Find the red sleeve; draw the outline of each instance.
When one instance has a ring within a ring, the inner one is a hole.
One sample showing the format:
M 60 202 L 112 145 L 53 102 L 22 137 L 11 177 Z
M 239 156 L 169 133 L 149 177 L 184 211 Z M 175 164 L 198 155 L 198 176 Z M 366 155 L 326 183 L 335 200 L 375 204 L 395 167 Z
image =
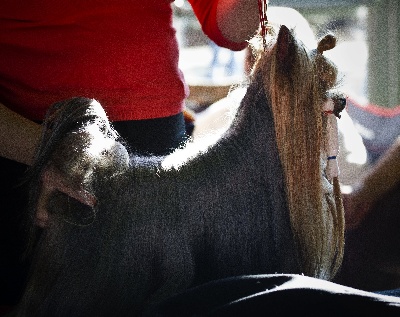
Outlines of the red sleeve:
M 223 36 L 218 26 L 217 19 L 217 10 L 218 0 L 189 0 L 194 12 L 202 27 L 203 32 L 212 40 L 218 45 L 232 50 L 237 51 L 242 50 L 247 47 L 247 42 L 238 43 L 230 41 Z

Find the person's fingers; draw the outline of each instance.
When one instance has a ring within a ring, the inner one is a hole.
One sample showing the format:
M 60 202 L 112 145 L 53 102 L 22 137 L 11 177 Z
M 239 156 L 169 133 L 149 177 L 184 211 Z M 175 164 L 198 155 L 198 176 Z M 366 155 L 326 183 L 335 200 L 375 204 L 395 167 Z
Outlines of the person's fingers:
M 52 188 L 44 186 L 42 186 L 41 192 L 38 201 L 36 209 L 35 218 L 35 222 L 38 226 L 43 228 L 47 226 L 48 221 L 49 217 L 47 210 L 48 201 L 51 191 L 52 193 Z
M 93 207 L 95 206 L 97 201 L 94 195 L 87 191 L 82 188 L 78 189 L 79 190 L 74 191 L 68 188 L 65 189 L 67 190 L 60 190 L 71 197 L 88 206 Z
M 90 207 L 94 207 L 96 203 L 96 199 L 95 196 L 83 188 L 82 187 L 74 188 L 65 183 L 65 181 L 61 175 L 51 166 L 46 168 L 42 175 L 42 186 L 40 195 L 38 200 L 36 212 L 35 217 L 35 222 L 38 226 L 42 227 L 46 227 L 49 219 L 49 216 L 47 208 L 49 198 L 52 193 L 57 190 L 69 196 Z
M 49 166 L 44 172 L 42 178 L 44 186 L 49 188 L 53 190 L 57 190 L 77 200 L 83 204 L 93 207 L 96 203 L 96 199 L 95 196 L 80 186 L 76 188 L 71 185 L 66 183 L 62 176 L 53 168 Z

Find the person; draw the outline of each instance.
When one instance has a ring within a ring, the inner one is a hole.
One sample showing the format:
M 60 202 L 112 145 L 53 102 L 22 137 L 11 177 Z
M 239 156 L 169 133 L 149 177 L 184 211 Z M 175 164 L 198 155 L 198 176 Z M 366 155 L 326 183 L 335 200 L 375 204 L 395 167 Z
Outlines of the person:
M 172 24 L 173 13 L 172 0 L 158 1 L 133 1 L 123 0 L 110 2 L 105 0 L 67 1 L 43 1 L 39 3 L 30 1 L 22 5 L 17 1 L 7 1 L 1 4 L 0 25 L 0 156 L 0 203 L 2 207 L 0 214 L 0 305 L 14 305 L 19 299 L 25 280 L 27 264 L 19 260 L 25 244 L 19 229 L 26 203 L 26 189 L 21 183 L 27 166 L 32 164 L 41 133 L 41 123 L 49 106 L 55 102 L 77 96 L 84 96 L 97 99 L 104 107 L 116 130 L 129 145 L 131 150 L 138 153 L 162 155 L 170 152 L 185 140 L 185 130 L 183 114 L 184 100 L 189 93 L 182 74 L 178 67 L 178 44 Z M 244 49 L 247 45 L 246 41 L 259 27 L 257 0 L 189 0 L 204 32 L 218 45 L 234 50 Z
M 400 251 L 398 247 L 400 240 L 399 230 L 400 220 L 400 136 L 393 143 L 379 159 L 367 169 L 354 186 L 352 192 L 342 194 L 345 211 L 346 233 L 346 246 L 341 270 L 335 280 L 337 283 L 368 291 L 382 291 L 400 288 L 400 276 L 398 268 L 400 264 Z
M 373 210 L 374 204 L 382 198 L 387 193 L 395 189 L 400 183 L 400 137 L 398 137 L 389 149 L 375 162 L 358 183 L 354 186 L 354 190 L 347 194 L 343 194 L 343 201 L 346 212 L 346 229 L 354 229 L 360 226 L 360 225 L 367 215 Z

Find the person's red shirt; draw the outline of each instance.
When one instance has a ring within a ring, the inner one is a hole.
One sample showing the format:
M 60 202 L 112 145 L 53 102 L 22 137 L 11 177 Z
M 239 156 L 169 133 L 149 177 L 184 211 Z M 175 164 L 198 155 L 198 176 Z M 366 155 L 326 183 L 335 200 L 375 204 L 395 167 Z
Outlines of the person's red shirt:
M 178 67 L 178 46 L 172 22 L 171 0 L 26 0 L 2 0 L 0 6 L 0 102 L 20 114 L 32 120 L 42 120 L 48 107 L 54 102 L 77 96 L 83 96 L 97 99 L 105 108 L 111 121 L 136 120 L 170 116 L 180 112 L 188 92 L 183 76 Z M 218 28 L 216 20 L 216 9 L 217 1 L 207 0 L 190 0 L 191 4 L 205 31 L 217 44 L 233 49 L 243 49 L 246 44 L 236 44 L 225 40 Z

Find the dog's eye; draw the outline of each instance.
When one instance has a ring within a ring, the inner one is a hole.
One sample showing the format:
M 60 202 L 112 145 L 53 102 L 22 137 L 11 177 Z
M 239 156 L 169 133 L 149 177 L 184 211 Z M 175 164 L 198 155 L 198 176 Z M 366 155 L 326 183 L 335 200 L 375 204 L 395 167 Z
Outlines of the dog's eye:
M 339 98 L 339 102 L 340 106 L 345 107 L 346 105 L 346 101 L 347 103 L 346 98 Z

